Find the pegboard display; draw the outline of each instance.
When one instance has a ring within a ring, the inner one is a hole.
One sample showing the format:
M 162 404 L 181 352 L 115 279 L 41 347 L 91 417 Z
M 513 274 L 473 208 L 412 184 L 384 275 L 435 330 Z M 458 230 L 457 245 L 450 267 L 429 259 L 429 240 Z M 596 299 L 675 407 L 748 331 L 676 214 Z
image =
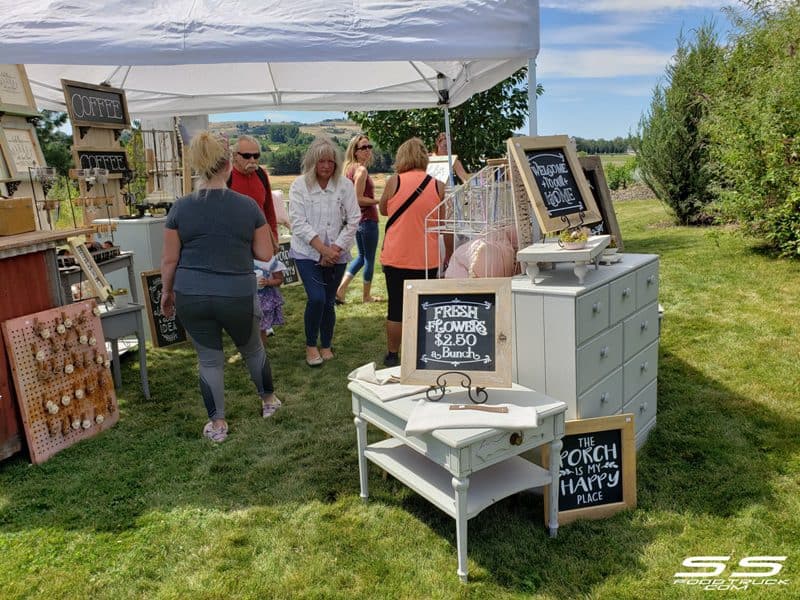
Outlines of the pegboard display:
M 113 426 L 120 418 L 99 311 L 94 299 L 80 302 L 9 320 L 2 324 L 6 348 L 10 361 L 21 415 L 32 462 L 40 464 L 61 450 Z

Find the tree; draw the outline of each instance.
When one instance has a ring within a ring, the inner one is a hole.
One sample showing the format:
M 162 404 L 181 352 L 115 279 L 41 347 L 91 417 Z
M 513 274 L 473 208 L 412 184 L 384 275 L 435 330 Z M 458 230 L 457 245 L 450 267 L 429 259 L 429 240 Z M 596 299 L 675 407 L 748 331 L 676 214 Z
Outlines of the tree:
M 711 220 L 709 205 L 713 200 L 713 175 L 709 167 L 707 138 L 702 134 L 702 123 L 707 114 L 716 72 L 723 58 L 723 49 L 718 45 L 713 23 L 706 22 L 694 34 L 694 39 L 687 42 L 681 34 L 678 40 L 678 47 L 672 63 L 666 69 L 666 84 L 658 84 L 654 91 L 649 110 L 640 120 L 638 136 L 635 142 L 641 176 L 660 200 L 672 208 L 679 222 L 683 224 L 705 224 Z
M 56 168 L 59 175 L 66 176 L 73 164 L 73 160 L 71 152 L 72 138 L 58 128 L 67 122 L 67 114 L 47 110 L 43 110 L 40 117 L 36 122 L 36 133 L 47 165 Z
M 527 86 L 527 69 L 523 68 L 490 89 L 475 95 L 464 103 L 450 110 L 452 148 L 469 171 L 478 170 L 486 158 L 499 157 L 505 154 L 505 141 L 524 124 L 528 109 Z M 392 111 L 347 112 L 348 117 L 360 125 L 365 134 L 374 142 L 393 155 L 401 143 L 412 137 L 419 137 L 432 149 L 437 133 L 444 130 L 443 110 L 432 108 Z M 536 94 L 541 95 L 544 90 L 538 85 Z

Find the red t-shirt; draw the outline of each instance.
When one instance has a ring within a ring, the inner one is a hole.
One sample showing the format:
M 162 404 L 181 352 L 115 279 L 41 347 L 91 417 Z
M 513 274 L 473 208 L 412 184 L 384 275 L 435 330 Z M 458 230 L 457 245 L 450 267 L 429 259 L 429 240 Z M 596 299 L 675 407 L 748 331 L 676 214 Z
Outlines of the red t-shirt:
M 271 189 L 268 176 L 266 177 L 267 185 L 266 189 L 256 172 L 249 174 L 244 174 L 233 168 L 231 174 L 230 189 L 237 192 L 252 198 L 262 210 L 277 242 L 278 238 L 277 220 L 272 199 Z

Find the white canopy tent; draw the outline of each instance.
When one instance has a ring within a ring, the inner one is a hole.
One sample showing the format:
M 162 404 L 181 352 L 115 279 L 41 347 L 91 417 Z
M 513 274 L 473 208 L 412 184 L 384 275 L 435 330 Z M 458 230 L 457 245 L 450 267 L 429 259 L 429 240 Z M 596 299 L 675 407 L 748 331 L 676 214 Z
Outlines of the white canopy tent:
M 0 63 L 24 63 L 39 109 L 65 110 L 61 78 L 125 89 L 130 114 L 138 118 L 262 110 L 377 110 L 442 106 L 441 88 L 448 89 L 447 105 L 455 106 L 499 82 L 535 59 L 539 49 L 539 0 L 274 0 L 258 3 L 230 0 L 104 0 L 90 3 L 75 3 L 64 0 L 0 0 Z M 530 88 L 535 99 L 535 78 L 532 72 Z

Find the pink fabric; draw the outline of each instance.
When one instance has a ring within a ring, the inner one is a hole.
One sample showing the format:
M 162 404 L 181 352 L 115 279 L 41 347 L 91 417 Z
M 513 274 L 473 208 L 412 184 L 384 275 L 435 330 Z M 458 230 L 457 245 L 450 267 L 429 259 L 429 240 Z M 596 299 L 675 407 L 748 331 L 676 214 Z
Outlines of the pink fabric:
M 513 275 L 515 270 L 515 251 L 503 234 L 494 239 L 479 238 L 463 244 L 456 248 L 450 260 L 448 268 L 445 274 L 445 278 L 474 278 L 497 277 L 509 277 Z

